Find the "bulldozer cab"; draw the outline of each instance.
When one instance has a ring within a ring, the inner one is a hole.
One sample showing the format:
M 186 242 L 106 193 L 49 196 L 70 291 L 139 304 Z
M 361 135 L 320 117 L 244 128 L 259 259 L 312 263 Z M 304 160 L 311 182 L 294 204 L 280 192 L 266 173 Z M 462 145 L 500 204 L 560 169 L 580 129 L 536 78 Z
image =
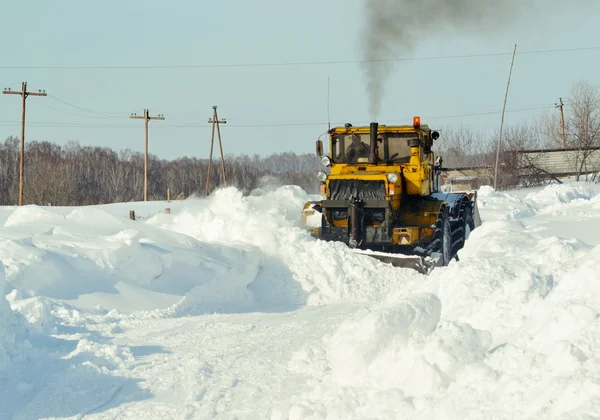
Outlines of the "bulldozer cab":
M 347 164 L 368 163 L 370 134 L 368 133 L 343 133 L 332 135 L 332 157 L 333 163 L 343 163 Z M 415 132 L 407 132 L 405 133 L 380 133 L 377 138 L 377 144 L 376 151 L 377 161 L 383 163 L 408 163 L 411 155 L 409 140 L 419 140 L 419 135 Z
M 334 163 L 354 163 L 367 162 L 369 154 L 369 136 L 367 136 L 355 133 L 350 133 L 334 136 L 332 137 Z

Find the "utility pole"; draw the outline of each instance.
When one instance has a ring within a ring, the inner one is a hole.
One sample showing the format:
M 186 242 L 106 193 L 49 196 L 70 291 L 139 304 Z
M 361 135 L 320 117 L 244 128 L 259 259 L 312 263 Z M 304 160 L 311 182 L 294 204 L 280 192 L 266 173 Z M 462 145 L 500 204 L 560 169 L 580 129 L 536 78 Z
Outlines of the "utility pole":
M 138 116 L 134 113 L 130 114 L 130 118 L 137 119 L 145 119 L 145 147 L 144 170 L 144 201 L 148 201 L 148 124 L 150 120 L 163 120 L 165 119 L 163 115 L 159 114 L 155 117 L 150 117 L 149 113 L 149 109 L 144 109 L 144 116 Z
M 208 169 L 207 175 L 206 190 L 206 195 L 209 196 L 210 179 L 212 160 L 214 140 L 215 126 L 217 130 L 220 150 L 222 175 L 223 176 L 224 184 L 227 185 L 227 181 L 224 162 L 223 148 L 222 146 L 220 129 L 219 124 L 226 124 L 226 119 L 220 120 L 218 119 L 217 110 L 217 106 L 213 106 L 213 118 L 207 121 L 212 124 L 212 132 L 210 153 Z
M 566 132 L 565 128 L 564 111 L 563 109 L 564 105 L 562 98 L 559 98 L 560 102 L 554 106 L 560 110 L 561 118 L 561 122 L 562 138 L 563 148 L 566 148 Z
M 20 161 L 19 182 L 19 192 L 18 205 L 21 206 L 23 205 L 24 171 L 24 167 L 25 129 L 26 102 L 26 99 L 29 95 L 34 96 L 47 96 L 46 92 L 41 90 L 37 92 L 27 92 L 27 82 L 22 82 L 22 91 L 13 91 L 9 89 L 5 89 L 2 94 L 17 94 L 22 96 L 22 106 L 21 141 Z
M 495 163 L 494 184 L 494 190 L 497 186 L 497 179 L 498 167 L 500 148 L 502 138 L 504 119 L 505 111 L 510 83 L 513 67 L 515 55 L 516 54 L 517 44 L 515 44 L 512 56 L 509 74 L 505 93 L 504 102 L 499 133 L 499 137 L 497 145 L 496 159 Z

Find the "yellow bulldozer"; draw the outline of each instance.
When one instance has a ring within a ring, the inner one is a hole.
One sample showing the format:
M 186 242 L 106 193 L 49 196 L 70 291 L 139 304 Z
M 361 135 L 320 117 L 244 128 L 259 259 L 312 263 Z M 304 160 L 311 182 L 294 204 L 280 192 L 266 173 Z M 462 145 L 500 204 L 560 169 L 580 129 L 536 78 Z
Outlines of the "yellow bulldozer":
M 302 222 L 314 237 L 322 240 L 343 242 L 359 253 L 365 254 L 400 267 L 409 267 L 427 275 L 435 266 L 446 266 L 463 246 L 470 232 L 481 224 L 477 204 L 477 191 L 467 191 L 444 193 L 441 187 L 442 159 L 434 156 L 432 145 L 440 136 L 439 132 L 431 129 L 418 116 L 413 118 L 413 124 L 389 126 L 373 122 L 368 126 L 353 127 L 350 123 L 329 130 L 329 154 L 324 156 L 322 139 L 317 140 L 316 149 L 324 169 L 318 172 L 322 200 L 306 202 L 302 212 Z

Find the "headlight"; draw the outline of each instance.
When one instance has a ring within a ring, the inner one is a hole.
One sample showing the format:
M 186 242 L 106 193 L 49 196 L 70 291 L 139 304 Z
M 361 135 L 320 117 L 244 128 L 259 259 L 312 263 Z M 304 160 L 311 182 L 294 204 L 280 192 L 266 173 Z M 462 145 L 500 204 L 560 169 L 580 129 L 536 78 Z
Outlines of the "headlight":
M 398 179 L 398 174 L 396 173 L 388 173 L 387 176 L 388 181 L 392 183 L 395 183 Z
M 331 159 L 327 156 L 323 156 L 321 160 L 322 165 L 326 167 L 329 167 L 331 164 Z
M 321 182 L 325 182 L 325 181 L 327 178 L 327 174 L 324 172 L 320 171 L 319 173 L 318 171 L 317 177 Z

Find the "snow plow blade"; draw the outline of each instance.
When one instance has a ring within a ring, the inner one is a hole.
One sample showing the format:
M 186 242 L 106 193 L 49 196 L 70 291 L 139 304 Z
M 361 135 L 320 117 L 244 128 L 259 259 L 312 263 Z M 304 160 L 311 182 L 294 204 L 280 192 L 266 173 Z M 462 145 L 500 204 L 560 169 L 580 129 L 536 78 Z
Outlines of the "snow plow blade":
M 416 255 L 394 254 L 368 250 L 354 249 L 352 251 L 355 253 L 368 256 L 379 260 L 385 263 L 388 263 L 395 267 L 404 268 L 409 268 L 415 270 L 421 274 L 428 275 L 435 267 L 440 266 L 438 259 L 430 256 L 424 257 Z

